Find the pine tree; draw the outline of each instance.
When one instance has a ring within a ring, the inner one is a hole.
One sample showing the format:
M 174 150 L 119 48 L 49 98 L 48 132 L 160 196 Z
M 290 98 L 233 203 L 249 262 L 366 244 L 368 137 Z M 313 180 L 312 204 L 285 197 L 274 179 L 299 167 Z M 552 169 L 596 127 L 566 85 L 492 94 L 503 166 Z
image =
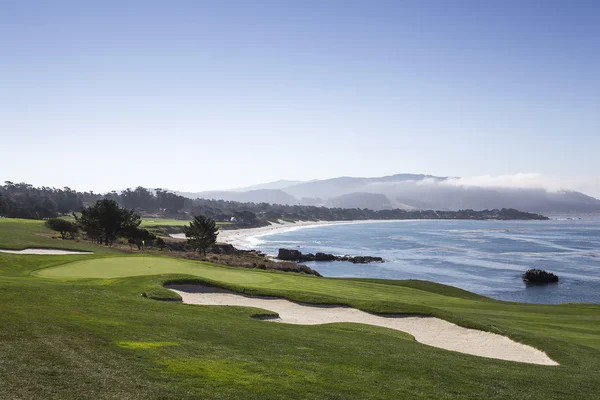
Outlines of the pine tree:
M 89 238 L 93 238 L 100 243 L 104 242 L 105 245 L 111 245 L 116 238 L 123 235 L 128 231 L 139 226 L 141 222 L 141 217 L 133 211 L 121 207 L 113 200 L 98 200 L 95 205 L 82 209 L 80 216 L 74 215 L 77 223 L 87 234 Z
M 203 215 L 195 216 L 189 227 L 185 227 L 184 231 L 189 244 L 199 251 L 202 251 L 205 256 L 206 254 L 206 249 L 215 243 L 218 233 L 218 228 L 215 221 Z

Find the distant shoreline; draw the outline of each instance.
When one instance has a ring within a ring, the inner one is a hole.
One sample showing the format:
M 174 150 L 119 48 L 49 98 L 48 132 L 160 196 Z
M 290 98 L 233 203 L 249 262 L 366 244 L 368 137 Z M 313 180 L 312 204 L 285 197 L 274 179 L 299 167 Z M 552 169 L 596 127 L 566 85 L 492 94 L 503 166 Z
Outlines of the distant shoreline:
M 294 222 L 280 221 L 280 223 L 275 223 L 271 222 L 269 226 L 253 228 L 229 230 L 220 230 L 217 239 L 217 243 L 223 243 L 230 244 L 240 249 L 249 250 L 254 248 L 249 239 L 288 232 L 293 230 L 314 228 L 323 226 L 346 225 L 384 223 L 393 223 L 423 221 L 448 221 L 448 219 L 395 219 L 393 220 L 362 220 L 340 221 L 300 221 Z M 185 233 L 170 234 L 171 237 L 179 239 L 185 239 Z
M 303 228 L 313 228 L 322 226 L 355 224 L 366 223 L 386 223 L 408 221 L 416 221 L 414 220 L 354 220 L 350 221 L 300 221 L 294 222 L 280 221 L 280 223 L 275 223 L 271 222 L 269 226 L 253 228 L 229 230 L 220 230 L 217 238 L 217 242 L 231 244 L 237 247 L 245 249 L 250 249 L 248 238 L 253 237 L 259 237 L 281 233 Z M 170 234 L 171 237 L 179 239 L 185 239 L 185 233 Z

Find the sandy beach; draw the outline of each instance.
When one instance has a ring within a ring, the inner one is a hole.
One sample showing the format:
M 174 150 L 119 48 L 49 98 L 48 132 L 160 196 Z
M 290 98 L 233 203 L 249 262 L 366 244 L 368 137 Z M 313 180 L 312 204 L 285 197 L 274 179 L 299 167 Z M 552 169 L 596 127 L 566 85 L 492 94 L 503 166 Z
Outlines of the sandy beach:
M 323 226 L 352 224 L 373 223 L 386 223 L 404 221 L 409 220 L 364 220 L 342 221 L 306 221 L 288 222 L 280 220 L 279 223 L 272 223 L 268 226 L 255 228 L 231 230 L 220 230 L 218 235 L 217 242 L 231 244 L 238 248 L 245 249 L 249 249 L 253 248 L 252 238 L 281 233 L 299 229 L 305 229 Z M 185 234 L 173 234 L 169 236 L 174 238 L 185 239 Z

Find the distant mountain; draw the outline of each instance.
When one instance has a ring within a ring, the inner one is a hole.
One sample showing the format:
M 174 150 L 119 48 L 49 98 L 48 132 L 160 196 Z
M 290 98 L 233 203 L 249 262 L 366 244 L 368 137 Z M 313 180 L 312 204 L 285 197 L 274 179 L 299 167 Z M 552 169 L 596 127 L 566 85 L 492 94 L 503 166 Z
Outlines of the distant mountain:
M 367 193 L 362 193 L 354 193 L 346 194 L 330 199 L 326 202 L 326 207 L 349 208 L 368 208 L 374 210 L 390 209 L 395 208 L 393 203 L 383 194 Z
M 296 205 L 296 204 L 347 208 L 392 209 L 451 210 L 470 209 L 475 210 L 513 208 L 523 211 L 546 214 L 561 213 L 600 213 L 600 200 L 575 191 L 549 191 L 537 188 L 525 189 L 495 188 L 457 185 L 455 179 L 419 174 L 398 174 L 389 176 L 368 178 L 356 177 L 343 177 L 298 183 L 294 181 L 280 181 L 249 187 L 260 189 L 193 193 L 178 193 L 187 197 L 196 198 L 208 198 L 249 202 L 263 202 L 277 204 Z
M 581 213 L 600 212 L 600 200 L 578 192 L 570 191 L 553 192 L 542 189 L 519 189 L 455 186 L 450 178 L 416 174 L 400 174 L 376 178 L 360 178 L 344 177 L 303 183 L 283 189 L 288 193 L 302 200 L 302 204 L 315 203 L 314 199 L 321 199 L 316 204 L 326 205 L 341 204 L 337 200 L 332 204 L 332 199 L 355 193 L 363 193 L 361 197 L 351 196 L 342 198 L 345 207 L 377 208 L 382 206 L 381 197 L 373 197 L 370 203 L 364 195 L 365 193 L 385 195 L 391 204 L 389 208 L 405 208 L 447 210 L 472 209 L 477 210 L 500 208 L 514 208 L 524 211 L 542 213 Z
M 267 189 L 271 189 L 275 190 L 280 189 L 284 189 L 288 187 L 304 183 L 304 181 L 292 180 L 278 180 L 278 181 L 255 185 L 250 186 L 241 188 L 237 188 L 228 190 L 229 191 L 243 192 L 255 190 Z
M 199 192 L 195 193 L 191 192 L 173 192 L 176 194 L 193 199 L 201 198 L 204 199 L 211 199 L 231 201 L 259 203 L 282 204 L 290 205 L 299 204 L 297 199 L 281 190 L 264 189 L 239 192 L 229 191 L 215 191 Z
M 411 182 L 420 181 L 427 178 L 432 179 L 446 179 L 420 174 L 399 174 L 395 175 L 373 178 L 343 177 L 306 182 L 285 188 L 285 191 L 297 198 L 313 198 L 317 197 L 326 198 L 334 197 L 355 192 L 363 192 L 382 193 L 380 189 L 368 190 L 369 186 L 373 185 L 378 186 L 392 185 L 405 182 Z

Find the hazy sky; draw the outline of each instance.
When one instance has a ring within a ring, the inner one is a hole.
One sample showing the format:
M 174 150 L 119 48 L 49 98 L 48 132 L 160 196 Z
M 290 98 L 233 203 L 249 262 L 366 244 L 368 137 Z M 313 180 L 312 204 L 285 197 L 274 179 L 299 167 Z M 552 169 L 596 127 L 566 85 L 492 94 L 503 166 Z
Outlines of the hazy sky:
M 195 191 L 236 187 L 281 179 L 309 179 L 342 176 L 374 176 L 405 172 L 472 177 L 535 176 L 600 195 L 600 1 L 592 1 L 286 1 L 150 1 L 118 1 L 0 0 L 0 180 L 24 181 L 35 184 L 102 191 L 139 185 Z

